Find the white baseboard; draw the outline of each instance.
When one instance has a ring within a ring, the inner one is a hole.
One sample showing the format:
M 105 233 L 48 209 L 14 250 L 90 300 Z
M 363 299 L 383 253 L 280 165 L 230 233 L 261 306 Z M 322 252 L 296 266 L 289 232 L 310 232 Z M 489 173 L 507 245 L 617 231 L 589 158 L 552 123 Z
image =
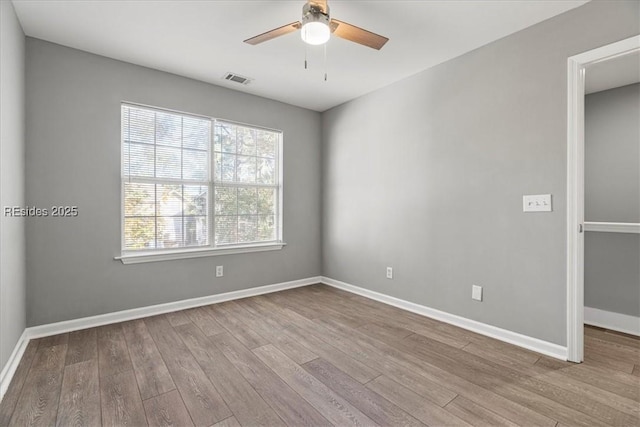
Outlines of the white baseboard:
M 32 327 L 26 328 L 0 375 L 0 400 L 3 398 L 26 348 L 29 340 L 69 332 L 162 314 L 217 303 L 260 295 L 314 284 L 322 282 L 320 276 L 252 288 L 236 291 L 156 305 L 126 310 Z
M 27 337 L 26 329 L 20 337 L 14 348 L 14 349 L 5 365 L 0 373 L 0 402 L 5 394 L 20 362 L 28 344 L 29 340 Z
M 340 289 L 421 315 L 481 334 L 561 360 L 567 360 L 567 348 L 559 345 L 486 324 L 425 306 L 400 299 L 322 276 L 322 283 Z
M 584 323 L 590 325 L 604 328 L 637 336 L 640 336 L 640 317 L 628 315 L 607 311 L 589 307 L 584 307 Z

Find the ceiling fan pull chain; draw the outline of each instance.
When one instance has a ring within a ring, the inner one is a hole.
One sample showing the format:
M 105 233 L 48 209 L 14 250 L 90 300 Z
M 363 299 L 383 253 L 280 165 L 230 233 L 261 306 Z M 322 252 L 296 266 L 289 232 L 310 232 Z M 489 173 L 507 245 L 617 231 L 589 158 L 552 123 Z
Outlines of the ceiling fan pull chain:
M 324 80 L 326 83 L 327 79 L 327 45 L 325 44 L 323 45 L 324 49 Z
M 306 42 L 305 45 L 305 53 L 304 66 L 305 70 L 308 69 L 307 54 L 308 48 Z

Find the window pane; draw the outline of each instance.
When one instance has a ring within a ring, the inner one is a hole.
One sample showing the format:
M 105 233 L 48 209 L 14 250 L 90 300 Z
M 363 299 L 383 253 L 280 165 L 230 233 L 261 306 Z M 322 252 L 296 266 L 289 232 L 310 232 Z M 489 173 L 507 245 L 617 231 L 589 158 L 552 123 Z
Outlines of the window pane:
M 238 243 L 242 243 L 253 242 L 257 240 L 257 215 L 249 215 L 247 216 L 238 216 Z
M 183 221 L 182 217 L 158 217 L 157 220 L 158 233 L 157 240 L 157 248 L 174 248 L 183 246 Z
M 238 154 L 241 154 L 255 156 L 256 154 L 256 130 L 251 128 L 243 127 L 237 127 L 237 150 Z
M 129 160 L 124 166 L 124 175 L 135 177 L 154 177 L 154 147 L 151 145 L 147 145 L 131 143 L 127 143 L 124 147 L 125 153 L 125 160 Z
M 191 215 L 206 216 L 208 212 L 208 186 L 190 186 L 186 185 L 183 187 L 184 197 L 184 216 Z
M 177 147 L 182 147 L 182 117 L 174 114 L 160 112 L 156 112 L 156 144 L 167 145 Z
M 208 245 L 208 222 L 206 216 L 196 216 L 192 217 L 184 217 L 184 246 L 201 246 Z
M 231 182 L 235 182 L 235 176 L 236 156 L 231 154 L 222 154 L 221 177 L 222 181 Z
M 219 187 L 215 189 L 215 211 L 216 215 L 237 215 L 237 188 Z
M 258 194 L 257 205 L 257 212 L 260 214 L 268 214 L 275 215 L 276 197 L 276 189 L 268 188 L 261 188 L 257 190 Z
M 257 179 L 259 183 L 271 184 L 275 183 L 275 159 L 257 158 Z
M 224 244 L 232 244 L 237 242 L 237 217 L 233 216 L 222 216 L 220 217 L 216 217 L 215 224 L 215 242 L 217 245 Z
M 157 185 L 156 189 L 157 207 L 157 216 L 182 216 L 182 185 Z
M 121 111 L 121 120 L 122 136 L 122 140 L 125 141 L 129 141 L 130 137 L 129 132 L 129 128 L 130 108 L 125 106 L 122 106 Z
M 276 158 L 276 143 L 278 139 L 279 135 L 278 133 L 264 130 L 258 130 L 257 133 L 257 155 L 261 157 Z
M 238 214 L 240 215 L 253 214 L 257 213 L 257 188 L 238 188 Z
M 220 151 L 230 153 L 236 153 L 236 126 L 229 124 L 218 122 L 215 127 L 215 138 L 214 136 L 215 151 Z
M 161 178 L 165 178 L 182 179 L 182 165 L 181 150 L 178 148 L 160 146 L 156 146 L 156 177 Z
M 202 181 L 208 180 L 208 173 L 209 153 L 205 151 L 188 150 L 184 149 L 183 152 L 183 179 L 188 179 Z
M 237 178 L 238 182 L 253 183 L 256 181 L 256 158 L 254 157 L 243 156 L 237 155 Z
M 125 216 L 155 216 L 155 184 L 125 183 Z
M 155 248 L 155 218 L 125 218 L 124 225 L 125 249 L 151 249 Z
M 183 147 L 197 149 L 206 150 L 209 148 L 211 121 L 207 119 L 201 119 L 189 117 L 183 117 Z
M 140 142 L 150 144 L 154 144 L 155 128 L 155 114 L 153 111 L 130 107 L 123 107 L 125 108 L 129 108 L 129 139 L 133 142 Z
M 215 175 L 214 179 L 217 181 L 221 181 L 222 171 L 222 156 L 224 156 L 220 153 L 215 153 L 214 156 L 214 160 L 215 164 L 214 165 Z
M 271 215 L 262 215 L 257 217 L 257 241 L 271 241 L 276 240 L 275 216 Z

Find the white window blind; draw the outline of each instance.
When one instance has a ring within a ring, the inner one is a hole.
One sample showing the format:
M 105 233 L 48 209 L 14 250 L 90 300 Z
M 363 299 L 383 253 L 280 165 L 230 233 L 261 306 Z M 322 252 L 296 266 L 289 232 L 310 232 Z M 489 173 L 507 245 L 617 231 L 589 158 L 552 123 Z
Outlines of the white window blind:
M 281 238 L 280 214 L 281 198 L 280 166 L 281 132 L 223 121 L 128 104 L 122 104 L 122 117 L 123 235 L 122 244 L 123 252 L 138 251 L 154 251 L 196 248 L 245 246 L 255 243 L 280 242 Z

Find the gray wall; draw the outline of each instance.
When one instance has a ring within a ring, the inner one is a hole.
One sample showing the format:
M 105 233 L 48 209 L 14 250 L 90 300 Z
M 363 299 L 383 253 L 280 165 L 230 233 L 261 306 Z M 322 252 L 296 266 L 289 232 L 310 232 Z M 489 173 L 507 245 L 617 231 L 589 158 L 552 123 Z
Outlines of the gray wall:
M 640 83 L 588 95 L 585 100 L 585 221 L 640 223 Z M 636 316 L 640 316 L 640 235 L 596 232 L 588 232 L 585 236 L 585 306 Z
M 332 278 L 561 345 L 566 344 L 566 86 L 568 57 L 640 33 L 640 2 L 627 2 L 592 2 L 326 112 L 323 116 L 323 274 Z M 522 194 L 552 193 L 555 211 L 548 213 L 522 213 Z M 484 302 L 471 300 L 471 284 L 484 285 Z M 394 280 L 385 279 L 385 266 L 394 266 Z
M 25 130 L 24 114 L 25 106 L 24 66 L 25 58 L 25 38 L 10 1 L 0 1 L 0 206 L 24 206 Z M 4 367 L 25 327 L 26 312 L 25 303 L 26 284 L 25 277 L 25 219 L 5 217 L 3 208 L 0 218 L 0 370 Z
M 27 37 L 27 100 L 26 195 L 28 204 L 43 207 L 58 205 L 78 205 L 79 217 L 63 219 L 29 219 L 27 230 L 28 287 L 27 298 L 28 314 L 26 323 L 30 326 L 310 277 L 321 274 L 320 234 L 321 174 L 321 118 L 319 113 L 165 73 L 113 60 Z M 284 236 L 287 246 L 279 251 L 131 265 L 124 265 L 112 258 L 120 253 L 120 104 L 123 100 L 249 123 L 282 130 L 284 134 Z M 215 265 L 224 265 L 225 277 L 215 279 Z

